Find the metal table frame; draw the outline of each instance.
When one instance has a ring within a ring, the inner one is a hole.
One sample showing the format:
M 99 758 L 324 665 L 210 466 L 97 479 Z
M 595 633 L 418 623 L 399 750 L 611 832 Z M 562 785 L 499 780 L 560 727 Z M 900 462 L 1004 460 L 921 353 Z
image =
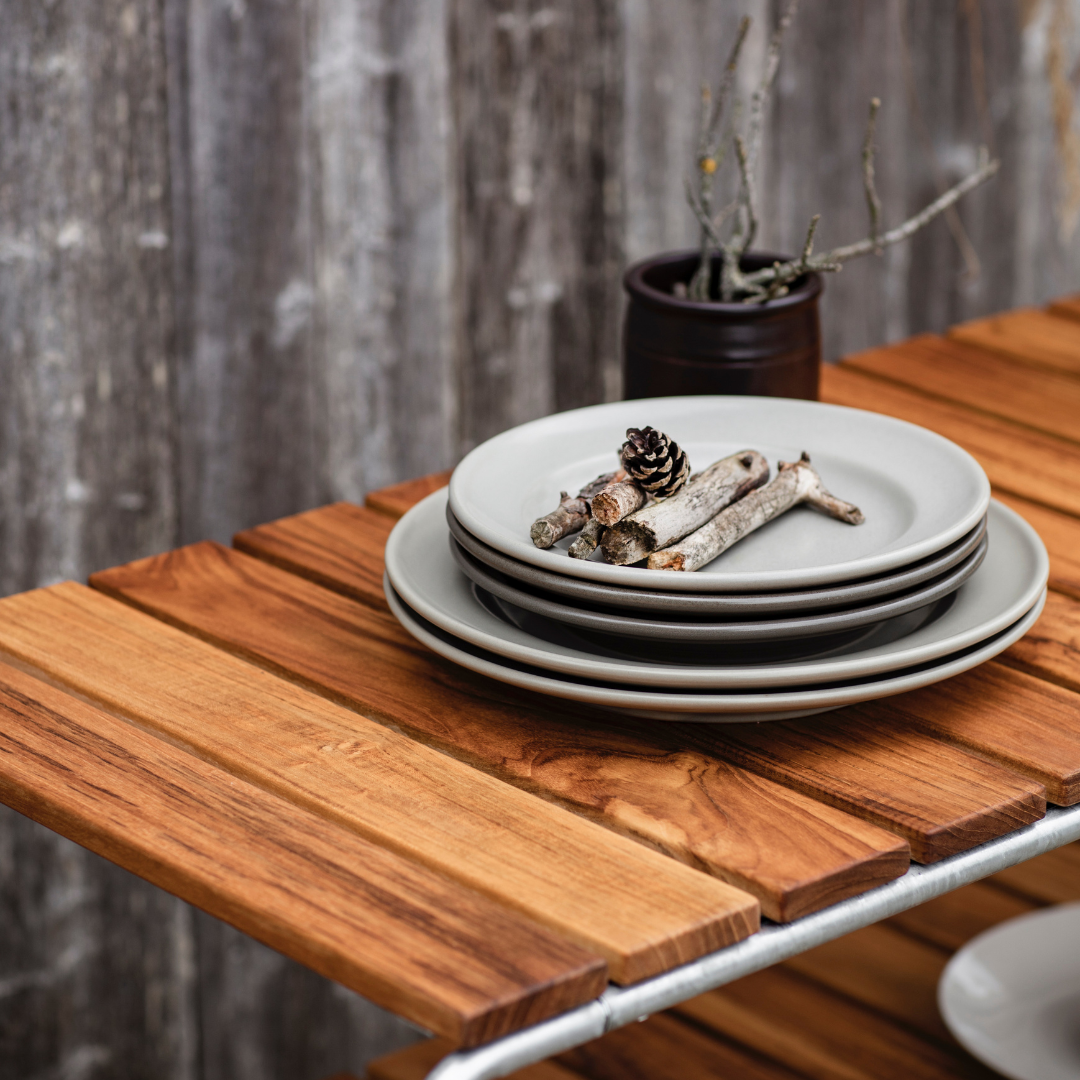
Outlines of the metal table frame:
M 428 1076 L 428 1080 L 491 1080 L 592 1040 L 609 1032 L 788 958 L 1080 838 L 1080 806 L 1049 809 L 1043 819 L 1027 827 L 930 866 L 913 865 L 901 878 L 786 925 L 767 923 L 751 937 L 678 968 L 629 987 L 611 986 L 595 1001 L 472 1050 L 451 1053 Z

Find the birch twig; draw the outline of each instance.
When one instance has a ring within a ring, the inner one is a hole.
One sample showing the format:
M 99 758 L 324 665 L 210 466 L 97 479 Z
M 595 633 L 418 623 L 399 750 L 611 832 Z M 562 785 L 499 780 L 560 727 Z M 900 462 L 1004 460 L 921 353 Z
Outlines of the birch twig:
M 581 530 L 590 518 L 590 500 L 609 483 L 625 478 L 625 471 L 621 470 L 603 474 L 585 486 L 574 496 L 561 492 L 559 505 L 554 511 L 534 521 L 530 529 L 530 536 L 535 546 L 542 549 L 549 548 L 561 538 Z
M 809 456 L 804 452 L 797 463 L 780 463 L 777 476 L 771 483 L 748 494 L 741 500 L 726 508 L 706 524 L 676 544 L 655 552 L 649 557 L 648 569 L 694 571 L 707 564 L 748 534 L 800 503 L 806 503 L 826 514 L 852 525 L 863 524 L 864 516 L 858 508 L 835 497 L 826 490 L 816 470 L 811 466 Z
M 864 186 L 870 219 L 870 238 L 875 244 L 875 253 L 880 253 L 882 249 L 877 243 L 881 220 L 881 202 L 876 190 L 874 164 L 874 137 L 877 114 L 881 105 L 880 99 L 875 97 L 870 100 L 869 114 L 862 155 Z
M 568 549 L 569 556 L 578 559 L 588 559 L 595 550 L 605 531 L 605 526 L 593 516 L 585 524 Z
M 631 478 L 607 485 L 607 486 L 593 498 L 591 505 L 592 514 L 597 521 L 606 526 L 613 526 L 628 515 L 644 507 L 648 499 L 648 494 Z
M 657 549 L 668 546 L 701 526 L 725 507 L 767 481 L 770 469 L 763 456 L 755 451 L 745 450 L 720 460 L 693 478 L 672 497 L 655 503 L 633 513 L 607 530 L 601 543 L 603 553 L 608 562 L 618 565 L 627 565 L 639 561 Z
M 645 505 L 649 496 L 635 481 L 621 472 L 619 478 L 604 486 L 590 501 L 591 516 L 567 551 L 572 558 L 587 559 L 598 546 L 607 526 L 613 525 L 630 513 Z

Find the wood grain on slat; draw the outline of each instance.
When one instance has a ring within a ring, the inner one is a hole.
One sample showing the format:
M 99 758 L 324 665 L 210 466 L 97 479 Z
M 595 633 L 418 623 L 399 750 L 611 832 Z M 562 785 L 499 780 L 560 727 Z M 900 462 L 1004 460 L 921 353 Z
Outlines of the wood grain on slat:
M 949 958 L 949 951 L 909 936 L 894 926 L 876 924 L 853 932 L 790 959 L 783 966 L 914 1029 L 927 1036 L 948 1043 L 951 1037 L 941 1018 L 936 1002 L 937 983 Z
M 687 744 L 703 749 L 898 832 L 909 841 L 913 859 L 928 864 L 1014 830 L 1040 818 L 1045 810 L 1044 787 L 1005 768 L 979 759 L 912 726 L 904 728 L 880 719 L 875 702 L 802 721 L 764 724 L 723 725 L 724 731 L 702 731 L 702 726 L 679 725 Z
M 1080 601 L 1058 594 L 1050 593 L 1041 616 L 1031 631 L 1000 656 L 1001 662 L 1028 672 L 1042 679 L 1051 681 L 1076 693 L 1080 693 Z M 1080 726 L 1080 715 L 1074 714 L 1078 726 Z
M 1046 545 L 1050 561 L 1049 585 L 1051 589 L 1065 593 L 1076 600 L 1080 600 L 1080 519 L 1071 515 L 1039 505 L 1000 490 L 994 490 L 995 497 L 1018 513 L 1034 527 Z
M 0 649 L 119 713 L 172 738 L 231 771 L 522 911 L 605 957 L 617 981 L 635 981 L 745 937 L 757 927 L 757 903 L 751 896 L 488 776 L 93 590 L 68 583 L 0 600 Z
M 427 1040 L 367 1063 L 366 1080 L 424 1080 L 439 1062 L 455 1048 L 447 1040 L 436 1038 Z M 508 1073 L 508 1080 L 579 1080 L 578 1075 L 551 1061 L 545 1061 Z
M 1075 441 L 1080 441 L 1080 379 L 1060 372 L 1024 367 L 988 351 L 934 335 L 924 335 L 907 341 L 845 357 L 844 366 L 910 386 L 921 392 L 955 401 L 992 415 L 1001 417 Z M 1080 325 L 1075 333 L 1080 337 Z
M 233 539 L 234 547 L 352 598 L 381 609 L 387 608 L 382 582 L 382 554 L 394 520 L 384 513 L 342 502 L 319 508 L 240 532 Z M 374 561 L 367 553 L 377 555 Z
M 1037 366 L 1080 375 L 1080 328 L 1071 321 L 1038 309 L 1027 308 L 1015 310 L 951 327 L 947 333 L 953 339 L 998 353 L 1021 365 Z
M 1080 901 L 1080 843 L 1072 843 L 996 874 L 987 880 L 1034 901 L 1046 904 L 1053 904 Z
M 796 974 L 782 966 L 763 971 L 681 1004 L 675 1011 L 814 1080 L 956 1080 L 961 1077 L 988 1079 L 993 1075 L 960 1050 L 952 1051 L 920 1037 L 908 1028 Z
M 475 1044 L 596 997 L 606 981 L 603 961 L 478 894 L 219 769 L 20 671 L 0 664 L 0 797 L 11 806 L 410 1019 L 459 1041 Z
M 822 400 L 891 415 L 924 426 L 958 443 L 980 462 L 995 487 L 1053 508 L 1080 515 L 1080 486 L 1075 481 L 1080 472 L 1080 448 L 1071 442 L 994 417 L 987 417 L 958 405 L 929 398 L 910 389 L 897 386 L 842 365 L 825 365 L 822 372 Z
M 554 1059 L 509 1074 L 509 1080 L 726 1080 L 798 1080 L 797 1076 L 778 1063 L 768 1061 L 711 1032 L 704 1032 L 669 1013 L 660 1013 L 641 1023 L 631 1024 L 564 1053 Z M 451 1048 L 444 1040 L 432 1039 L 368 1064 L 369 1080 L 423 1080 Z
M 1080 320 L 1080 295 L 1071 295 L 1061 297 L 1051 303 L 1047 309 L 1049 313 L 1055 316 L 1069 319 Z
M 918 726 L 933 735 L 969 749 L 1026 776 L 1045 787 L 1048 801 L 1061 805 L 1073 805 L 1080 800 L 1080 694 L 993 661 L 971 671 L 925 688 L 883 700 L 865 708 L 884 729 Z M 1031 649 L 1025 640 L 1020 649 Z M 1039 635 L 1039 623 L 1031 634 Z
M 361 710 L 381 716 L 422 739 L 513 782 L 560 801 L 755 893 L 771 918 L 790 919 L 899 875 L 907 866 L 906 845 L 881 830 L 694 749 L 664 725 L 616 727 L 602 714 L 563 702 L 541 701 L 438 659 L 411 639 L 392 616 L 378 614 L 295 576 L 207 542 L 93 576 L 93 585 Z
M 986 882 L 978 882 L 955 890 L 888 919 L 882 925 L 893 926 L 911 936 L 923 939 L 951 952 L 957 950 L 978 934 L 1004 920 L 1028 913 L 1037 906 L 1033 903 Z
M 448 485 L 453 469 L 413 479 L 368 493 L 365 497 L 365 506 L 392 518 L 400 518 L 409 509 L 423 498 Z

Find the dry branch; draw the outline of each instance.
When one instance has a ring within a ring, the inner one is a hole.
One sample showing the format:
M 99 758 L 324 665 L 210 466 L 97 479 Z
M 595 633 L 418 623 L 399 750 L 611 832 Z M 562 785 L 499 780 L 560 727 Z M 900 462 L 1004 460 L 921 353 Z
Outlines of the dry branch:
M 591 505 L 592 516 L 601 524 L 607 526 L 614 525 L 628 515 L 640 509 L 646 504 L 648 497 L 644 490 L 634 481 L 626 479 L 607 486 L 593 498 Z
M 705 525 L 675 544 L 652 554 L 648 562 L 648 569 L 683 571 L 694 571 L 707 564 L 748 534 L 800 503 L 805 503 L 833 517 L 853 525 L 861 524 L 865 518 L 858 508 L 835 497 L 824 488 L 820 477 L 810 464 L 809 456 L 804 452 L 797 463 L 780 463 L 777 477 L 771 483 L 748 494 L 741 500 L 726 508 Z
M 570 557 L 581 559 L 588 559 L 595 550 L 605 531 L 605 526 L 593 516 L 586 523 L 571 544 L 568 550 Z
M 874 253 L 880 253 L 881 249 L 878 241 L 881 219 L 881 202 L 876 190 L 874 163 L 874 137 L 877 113 L 881 105 L 880 99 L 876 97 L 870 100 L 869 114 L 862 154 L 864 186 L 870 219 L 870 239 L 875 244 Z
M 582 529 L 590 517 L 590 500 L 608 484 L 624 478 L 626 473 L 621 469 L 614 472 L 603 474 L 582 488 L 574 497 L 565 492 L 561 492 L 559 505 L 554 511 L 534 521 L 530 529 L 530 536 L 535 546 L 542 549 L 549 548 L 560 539 Z
M 676 495 L 637 511 L 607 530 L 600 545 L 607 561 L 619 565 L 627 565 L 639 561 L 658 549 L 671 544 L 697 529 L 727 506 L 767 481 L 770 470 L 765 458 L 755 451 L 745 450 L 720 460 L 692 478 Z
M 868 238 L 813 257 L 812 242 L 817 216 L 811 222 L 802 256 L 749 273 L 742 269 L 742 260 L 758 232 L 758 163 L 768 103 L 778 68 L 782 38 L 796 11 L 797 0 L 791 0 L 772 35 L 759 85 L 752 96 L 746 130 L 732 137 L 740 176 L 737 199 L 716 216 L 712 207 L 714 175 L 722 158 L 709 143 L 716 130 L 705 121 L 709 113 L 709 91 L 703 90 L 702 117 L 699 138 L 699 190 L 687 178 L 686 189 L 687 201 L 700 226 L 702 256 L 689 288 L 676 286 L 677 293 L 699 301 L 708 301 L 713 252 L 719 253 L 721 263 L 719 299 L 724 302 L 760 303 L 786 295 L 792 282 L 810 272 L 838 271 L 847 260 L 884 249 L 907 238 L 941 214 L 951 215 L 949 227 L 964 233 L 953 206 L 965 194 L 994 175 L 1000 164 L 983 149 L 977 170 L 940 196 L 933 203 L 898 227 L 883 234 L 881 204 L 876 188 L 874 162 L 874 136 L 880 99 L 872 98 L 862 152 L 863 183 L 870 219 Z M 745 33 L 744 23 L 724 77 L 731 79 Z M 729 238 L 725 238 L 720 228 L 733 210 L 736 214 Z M 970 264 L 974 254 L 968 242 L 964 257 Z

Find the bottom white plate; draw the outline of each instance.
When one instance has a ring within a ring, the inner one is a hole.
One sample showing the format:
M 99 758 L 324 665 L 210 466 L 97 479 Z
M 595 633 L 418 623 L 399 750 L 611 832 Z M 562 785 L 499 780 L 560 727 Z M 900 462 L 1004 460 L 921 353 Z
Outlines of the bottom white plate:
M 1071 903 L 1021 916 L 982 933 L 953 956 L 940 979 L 938 993 L 939 1005 L 946 1024 L 961 1044 L 987 1065 L 1013 1080 L 1076 1080 L 1080 1075 L 1080 903 Z
M 730 692 L 661 691 L 557 675 L 507 659 L 456 638 L 432 624 L 407 605 L 394 590 L 388 577 L 384 577 L 384 587 L 391 610 L 406 629 L 430 649 L 466 668 L 518 687 L 647 719 L 707 722 L 741 722 L 792 719 L 917 689 L 966 671 L 1003 651 L 1030 629 L 1040 615 L 1047 595 L 1044 588 L 1034 605 L 1016 622 L 986 640 L 938 660 L 876 677 L 868 677 L 825 686 Z

